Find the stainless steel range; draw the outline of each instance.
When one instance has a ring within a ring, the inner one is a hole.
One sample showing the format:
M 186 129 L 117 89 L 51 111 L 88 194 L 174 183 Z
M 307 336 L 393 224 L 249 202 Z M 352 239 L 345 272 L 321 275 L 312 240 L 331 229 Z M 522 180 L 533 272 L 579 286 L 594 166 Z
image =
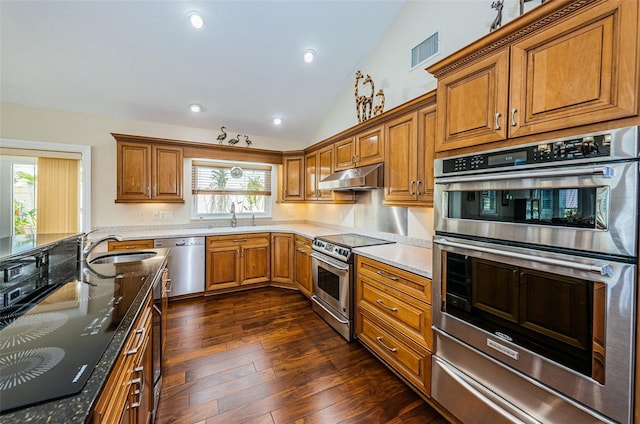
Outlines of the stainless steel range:
M 337 234 L 318 237 L 312 243 L 312 273 L 313 285 L 312 308 L 341 335 L 349 342 L 355 338 L 353 321 L 354 313 L 354 291 L 353 248 L 393 243 L 395 242 L 354 234 Z

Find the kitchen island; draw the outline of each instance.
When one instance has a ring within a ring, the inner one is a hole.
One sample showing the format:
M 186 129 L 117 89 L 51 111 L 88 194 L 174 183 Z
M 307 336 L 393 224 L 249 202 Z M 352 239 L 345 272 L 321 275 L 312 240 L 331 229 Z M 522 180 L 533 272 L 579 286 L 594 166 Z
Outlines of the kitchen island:
M 159 279 L 166 260 L 167 249 L 155 249 L 156 255 L 152 258 L 141 261 L 118 264 L 110 263 L 90 266 L 84 262 L 76 261 L 74 269 L 65 274 L 55 274 L 56 281 L 50 281 L 55 288 L 27 312 L 5 327 L 0 334 L 3 340 L 2 355 L 6 357 L 21 350 L 41 351 L 39 344 L 58 342 L 63 346 L 54 348 L 59 354 L 59 365 L 65 362 L 62 358 L 78 359 L 82 365 L 78 370 L 70 370 L 72 376 L 41 385 L 44 392 L 42 399 L 36 404 L 20 398 L 25 393 L 31 395 L 34 391 L 30 385 L 27 391 L 10 392 L 11 387 L 28 384 L 28 377 L 18 384 L 19 378 L 4 382 L 0 395 L 3 409 L 11 409 L 0 414 L 0 420 L 3 424 L 22 423 L 83 423 L 89 420 L 120 353 L 141 311 L 149 301 L 155 281 Z M 52 330 L 38 338 L 23 342 L 16 333 L 23 322 L 53 316 L 59 318 L 55 325 L 40 320 Z M 87 381 L 82 388 L 76 388 L 79 392 L 72 394 L 74 381 Z M 57 372 L 50 369 L 40 375 Z M 95 361 L 91 361 L 90 355 L 97 355 Z M 16 345 L 7 344 L 14 340 Z

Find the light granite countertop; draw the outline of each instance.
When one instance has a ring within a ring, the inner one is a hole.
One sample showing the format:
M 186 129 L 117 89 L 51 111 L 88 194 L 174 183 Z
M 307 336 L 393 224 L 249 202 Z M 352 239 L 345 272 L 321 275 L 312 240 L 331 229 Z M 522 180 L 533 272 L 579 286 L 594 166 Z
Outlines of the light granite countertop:
M 432 249 L 408 244 L 398 243 L 365 247 L 354 249 L 356 254 L 388 264 L 419 275 L 432 279 Z

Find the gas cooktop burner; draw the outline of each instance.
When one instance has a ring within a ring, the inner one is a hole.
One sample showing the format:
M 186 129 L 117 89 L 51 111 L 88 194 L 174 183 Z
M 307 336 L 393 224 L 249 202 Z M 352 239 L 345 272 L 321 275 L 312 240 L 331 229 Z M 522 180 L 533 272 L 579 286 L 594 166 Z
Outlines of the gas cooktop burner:
M 42 347 L 0 355 L 0 390 L 6 390 L 34 379 L 45 373 L 55 367 L 65 356 L 65 351 L 57 347 Z
M 0 350 L 2 350 L 24 344 L 44 336 L 58 329 L 67 322 L 68 317 L 61 313 L 52 312 L 48 313 L 27 314 L 18 318 L 9 326 L 4 329 L 2 339 L 0 339 Z

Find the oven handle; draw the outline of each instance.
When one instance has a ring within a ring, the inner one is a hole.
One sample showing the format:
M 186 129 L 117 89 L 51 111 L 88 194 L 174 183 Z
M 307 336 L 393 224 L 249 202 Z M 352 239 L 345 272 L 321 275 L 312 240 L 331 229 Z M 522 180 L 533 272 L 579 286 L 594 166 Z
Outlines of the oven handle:
M 615 176 L 615 169 L 605 166 L 597 166 L 588 168 L 549 170 L 535 170 L 523 172 L 507 172 L 495 174 L 483 175 L 474 175 L 450 177 L 439 178 L 434 181 L 438 184 L 477 182 L 502 180 L 517 179 L 565 177 L 572 176 L 596 176 L 611 177 Z
M 434 239 L 434 242 L 442 245 L 467 249 L 511 258 L 520 259 L 556 266 L 561 266 L 581 271 L 585 271 L 609 277 L 613 277 L 613 268 L 608 264 L 599 265 L 593 264 L 589 265 L 571 262 L 567 262 L 555 259 L 538 257 L 534 257 L 528 255 L 489 248 L 481 247 L 462 243 L 452 242 L 442 238 Z
M 344 319 L 337 316 L 331 311 L 318 301 L 318 297 L 314 294 L 311 298 L 312 301 L 319 306 L 330 315 L 337 321 L 342 324 L 347 325 L 345 324 L 349 324 L 349 321 Z
M 316 259 L 321 262 L 331 266 L 332 267 L 339 270 L 344 271 L 349 271 L 349 268 L 347 267 L 342 267 L 328 261 L 316 254 L 312 253 L 311 256 L 311 257 Z

